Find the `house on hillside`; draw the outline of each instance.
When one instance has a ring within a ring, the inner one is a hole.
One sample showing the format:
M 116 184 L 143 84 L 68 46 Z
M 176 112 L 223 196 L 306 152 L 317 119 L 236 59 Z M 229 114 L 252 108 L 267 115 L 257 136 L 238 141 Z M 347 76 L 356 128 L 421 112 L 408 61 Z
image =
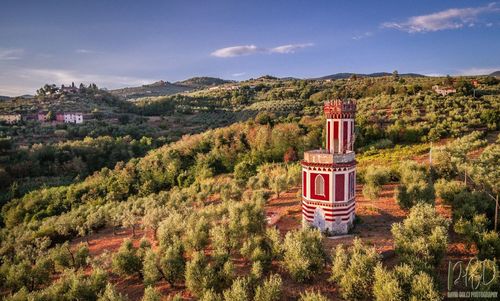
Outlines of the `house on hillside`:
M 64 122 L 64 113 L 56 113 L 56 121 L 59 122 Z
M 79 92 L 79 88 L 77 88 L 73 82 L 71 86 L 69 86 L 61 85 L 61 87 L 58 91 L 59 94 L 64 93 L 75 94 Z
M 46 122 L 47 120 L 47 116 L 48 112 L 41 111 L 37 113 L 37 120 L 41 122 Z
M 475 89 L 476 88 L 480 85 L 479 84 L 478 80 L 472 80 L 471 83 Z
M 4 114 L 0 115 L 0 122 L 8 124 L 15 124 L 21 121 L 21 115 L 19 114 Z
M 432 88 L 436 93 L 441 95 L 444 96 L 451 94 L 456 93 L 456 89 L 452 87 L 446 87 L 442 88 L 438 85 L 434 85 Z
M 64 123 L 69 123 L 82 124 L 83 122 L 83 114 L 80 112 L 65 112 L 63 115 L 64 119 Z

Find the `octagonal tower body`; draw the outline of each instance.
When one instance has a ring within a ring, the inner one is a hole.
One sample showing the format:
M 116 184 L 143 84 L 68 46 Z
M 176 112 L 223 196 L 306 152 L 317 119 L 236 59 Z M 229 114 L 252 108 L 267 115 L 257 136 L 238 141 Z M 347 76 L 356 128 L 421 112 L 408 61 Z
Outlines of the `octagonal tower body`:
M 351 101 L 334 100 L 324 103 L 324 113 L 326 117 L 326 149 L 313 150 L 304 152 L 304 158 L 301 162 L 302 168 L 302 204 L 303 226 L 311 225 L 325 231 L 335 234 L 346 234 L 352 226 L 355 216 L 356 163 L 354 149 L 354 122 L 356 107 L 355 102 Z

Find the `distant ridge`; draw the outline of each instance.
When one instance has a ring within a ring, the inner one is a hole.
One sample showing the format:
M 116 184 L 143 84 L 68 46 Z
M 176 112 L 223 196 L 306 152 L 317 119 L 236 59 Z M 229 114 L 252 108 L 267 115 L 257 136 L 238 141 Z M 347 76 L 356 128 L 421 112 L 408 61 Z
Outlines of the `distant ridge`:
M 491 76 L 500 77 L 500 71 L 496 71 L 494 72 L 493 72 L 490 74 L 488 75 Z
M 210 77 L 195 77 L 173 83 L 161 80 L 153 83 L 135 87 L 128 87 L 114 90 L 110 90 L 110 93 L 128 99 L 153 96 L 162 96 L 191 91 L 197 89 L 223 84 L 231 81 Z
M 379 72 L 375 73 L 366 74 L 350 73 L 338 73 L 321 77 L 315 79 L 323 80 L 330 79 L 346 79 L 352 76 L 353 75 L 355 75 L 359 77 L 372 77 L 391 76 L 392 74 L 393 73 L 383 72 Z M 415 73 L 402 73 L 404 74 L 399 74 L 399 76 L 404 77 L 425 77 L 425 75 L 423 75 Z
M 178 85 L 180 85 L 198 88 L 202 88 L 211 86 L 215 86 L 227 83 L 233 82 L 235 81 L 225 80 L 220 78 L 210 77 L 194 77 L 182 81 L 178 81 L 173 84 Z

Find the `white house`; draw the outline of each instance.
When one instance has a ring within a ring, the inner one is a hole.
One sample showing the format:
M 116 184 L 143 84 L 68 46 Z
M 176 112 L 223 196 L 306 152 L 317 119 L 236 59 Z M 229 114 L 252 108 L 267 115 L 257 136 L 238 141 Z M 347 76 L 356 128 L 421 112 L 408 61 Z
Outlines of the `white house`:
M 441 95 L 444 96 L 451 94 L 456 93 L 456 89 L 452 87 L 448 87 L 442 88 L 438 85 L 434 85 L 432 88 L 436 93 Z
M 79 124 L 83 123 L 83 114 L 74 112 L 70 113 L 65 112 L 64 115 L 64 122 L 67 123 L 72 123 Z

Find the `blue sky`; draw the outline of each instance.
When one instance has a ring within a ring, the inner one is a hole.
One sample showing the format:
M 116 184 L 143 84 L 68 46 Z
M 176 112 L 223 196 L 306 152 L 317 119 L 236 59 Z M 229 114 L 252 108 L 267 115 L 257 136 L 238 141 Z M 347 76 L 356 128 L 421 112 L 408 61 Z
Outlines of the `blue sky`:
M 142 84 L 158 80 L 176 81 L 195 76 L 212 76 L 236 80 L 241 80 L 266 74 L 278 76 L 316 77 L 339 72 L 367 73 L 394 70 L 427 74 L 485 74 L 500 69 L 500 3 L 488 1 L 282 1 L 91 1 L 44 1 L 2 0 L 0 7 L 0 95 L 16 95 L 31 93 L 45 83 L 68 84 L 72 82 L 94 82 L 103 87 L 112 88 Z

